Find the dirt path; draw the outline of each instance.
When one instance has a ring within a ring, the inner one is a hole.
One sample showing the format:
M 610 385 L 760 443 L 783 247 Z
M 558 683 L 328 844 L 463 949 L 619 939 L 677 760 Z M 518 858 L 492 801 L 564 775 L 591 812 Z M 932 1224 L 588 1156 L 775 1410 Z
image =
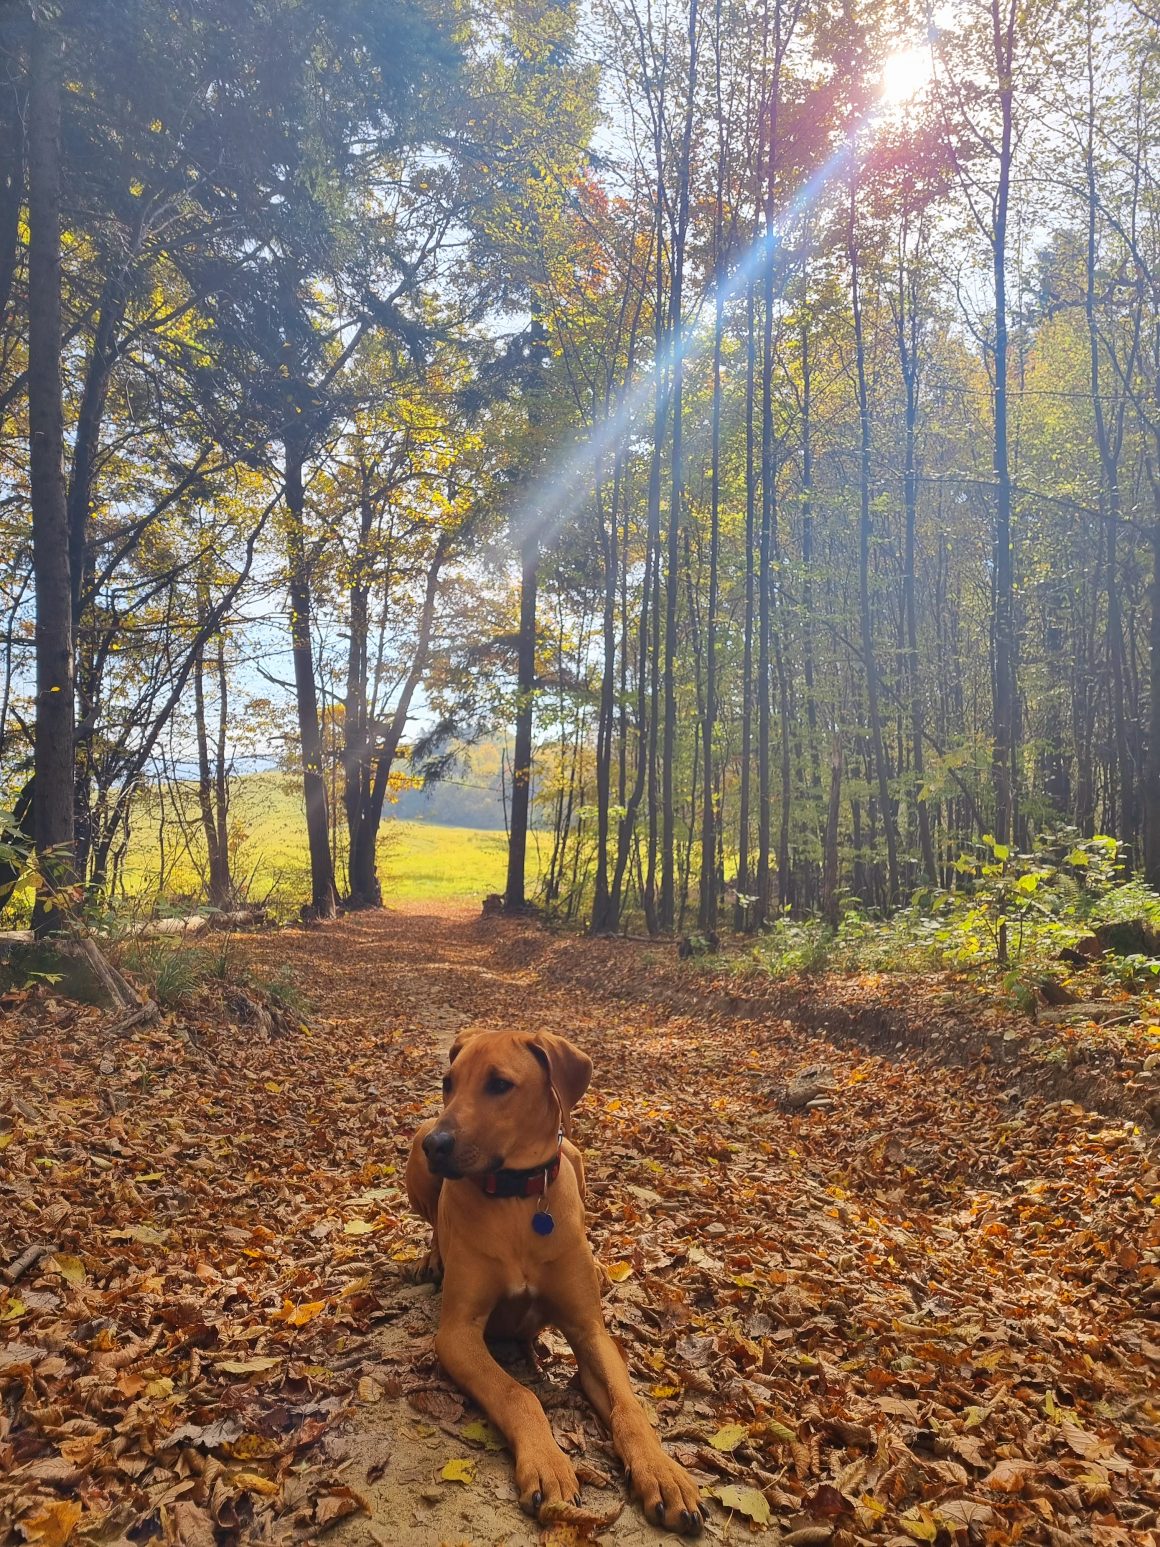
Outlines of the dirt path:
M 1147 1136 L 1128 1123 L 1021 1091 L 1009 1068 L 835 1040 L 692 980 L 655 948 L 554 938 L 530 925 L 415 910 L 350 918 L 329 929 L 262 936 L 244 947 L 258 972 L 286 965 L 313 1003 L 309 1031 L 258 1037 L 221 1024 L 157 1033 L 111 1054 L 82 1019 L 3 1041 L 0 1096 L 32 1058 L 51 1071 L 21 1098 L 41 1124 L 17 1115 L 7 1160 L 28 1218 L 2 1260 L 51 1221 L 58 1250 L 75 1253 L 85 1280 L 71 1286 L 63 1269 L 31 1280 L 8 1331 L 24 1362 L 0 1356 L 0 1386 L 34 1392 L 0 1436 L 17 1479 L 0 1523 L 26 1522 L 60 1463 L 80 1468 L 80 1411 L 101 1430 L 78 1532 L 103 1541 L 145 1521 L 178 1543 L 326 1536 L 346 1545 L 524 1544 L 541 1537 L 515 1506 L 509 1459 L 439 1373 L 429 1352 L 438 1300 L 401 1276 L 425 1240 L 402 1200 L 401 1168 L 415 1123 L 436 1109 L 442 1047 L 465 1022 L 563 1031 L 593 1054 L 596 1077 L 576 1116 L 591 1181 L 592 1240 L 614 1279 L 605 1312 L 668 1445 L 729 1503 L 765 1513 L 791 1543 L 936 1540 L 1153 1542 L 1160 1496 L 1160 1336 L 1157 1332 L 1160 1178 Z M 623 1497 L 615 1458 L 572 1386 L 567 1348 L 549 1336 L 537 1389 L 585 1481 L 586 1506 L 610 1514 Z M 807 1068 L 821 1066 L 828 1089 L 811 1110 L 788 1112 L 777 1095 Z M 601 1539 L 615 1544 L 661 1540 L 630 1505 Z M 714 1503 L 711 1537 L 739 1542 L 752 1534 L 746 1515 Z M 78 1133 L 104 1146 L 101 1171 L 76 1180 Z M 452 1461 L 469 1461 L 469 1483 L 442 1477 Z
M 1155 1287 L 1155 1172 L 1139 1136 L 1073 1109 L 1016 1102 L 1005 1079 L 978 1068 L 933 1070 L 825 1043 L 787 1025 L 680 1013 L 649 949 L 559 941 L 530 929 L 455 915 L 348 923 L 435 1047 L 466 1021 L 566 1031 L 594 1054 L 597 1075 L 578 1122 L 593 1181 L 594 1233 L 602 1259 L 628 1275 L 614 1287 L 606 1310 L 664 1433 L 707 1482 L 757 1483 L 787 1527 L 837 1524 L 870 1535 L 908 1533 L 921 1541 L 940 1520 L 1118 1532 L 1155 1526 L 1155 1485 L 1131 1461 L 1157 1462 L 1159 1350 L 1144 1296 Z M 387 1463 L 370 1490 L 371 1522 L 349 1521 L 348 1540 L 528 1542 L 537 1534 L 515 1511 L 507 1456 L 478 1453 L 456 1436 L 458 1399 L 434 1384 L 413 1400 L 368 1406 L 346 1440 L 353 1474 Z M 386 1384 L 439 1378 L 426 1359 L 437 1308 L 432 1290 L 400 1288 L 380 1343 Z M 616 1464 L 569 1388 L 570 1360 L 557 1344 L 541 1385 L 562 1442 L 611 1477 Z M 806 1067 L 823 1063 L 834 1083 L 833 1105 L 792 1117 L 767 1098 Z M 604 1539 L 628 1542 L 658 1537 L 630 1507 Z M 439 1480 L 443 1464 L 473 1456 L 476 1482 L 469 1487 Z M 731 1422 L 752 1431 L 730 1454 L 705 1441 Z M 726 1537 L 749 1535 L 747 1522 L 719 1510 L 715 1527 Z M 332 1008 L 351 989 L 319 980 L 319 993 Z M 617 1493 L 588 1488 L 597 1509 Z M 428 1087 L 434 1112 L 438 1069 L 431 1067 Z

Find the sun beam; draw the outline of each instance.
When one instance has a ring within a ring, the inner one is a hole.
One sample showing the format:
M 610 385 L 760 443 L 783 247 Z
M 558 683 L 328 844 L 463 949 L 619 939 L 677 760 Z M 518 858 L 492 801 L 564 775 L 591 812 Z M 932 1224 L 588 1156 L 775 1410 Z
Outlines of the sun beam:
M 908 102 L 920 93 L 931 79 L 931 62 L 929 50 L 918 45 L 894 52 L 884 61 L 881 72 L 879 87 L 881 99 L 886 105 L 899 106 Z

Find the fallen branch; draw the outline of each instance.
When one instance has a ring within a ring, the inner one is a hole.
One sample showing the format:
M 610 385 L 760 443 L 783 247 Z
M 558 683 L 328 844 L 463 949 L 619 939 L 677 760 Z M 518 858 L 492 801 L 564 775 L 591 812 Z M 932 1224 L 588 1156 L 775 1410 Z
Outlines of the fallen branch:
M 1 1274 L 10 1286 L 15 1284 L 21 1277 L 38 1263 L 40 1259 L 56 1249 L 50 1244 L 36 1243 L 25 1248 Z

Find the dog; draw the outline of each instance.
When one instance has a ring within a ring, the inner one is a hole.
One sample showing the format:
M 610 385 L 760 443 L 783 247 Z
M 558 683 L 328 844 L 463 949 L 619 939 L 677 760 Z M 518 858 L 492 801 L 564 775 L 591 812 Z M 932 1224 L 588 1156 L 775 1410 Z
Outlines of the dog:
M 572 1463 L 559 1448 L 538 1399 L 494 1360 L 484 1338 L 530 1341 L 549 1323 L 561 1329 L 575 1353 L 581 1387 L 610 1435 L 634 1494 L 653 1523 L 684 1535 L 699 1535 L 705 1515 L 694 1479 L 666 1454 L 633 1392 L 624 1360 L 603 1323 L 600 1276 L 584 1231 L 584 1168 L 580 1152 L 570 1140 L 571 1111 L 587 1089 L 593 1068 L 588 1055 L 555 1033 L 466 1031 L 455 1037 L 443 1083 L 444 1111 L 419 1127 L 407 1162 L 406 1183 L 410 1203 L 433 1230 L 430 1250 L 419 1276 L 442 1281 L 442 1306 L 435 1348 L 444 1370 L 502 1432 L 514 1457 L 517 1487 L 522 1508 L 536 1518 L 551 1505 L 579 1503 L 579 1483 Z

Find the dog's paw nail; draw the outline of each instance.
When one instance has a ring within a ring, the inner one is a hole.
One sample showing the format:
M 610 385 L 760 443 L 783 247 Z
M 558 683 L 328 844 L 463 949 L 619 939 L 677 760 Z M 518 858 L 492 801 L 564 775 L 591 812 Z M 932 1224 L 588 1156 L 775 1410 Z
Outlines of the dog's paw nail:
M 659 1524 L 664 1524 L 666 1512 L 664 1502 L 659 1502 L 655 1508 L 655 1516 Z
M 536 1490 L 532 1496 L 532 1505 L 533 1511 L 538 1513 L 543 1501 L 543 1496 L 540 1490 Z
M 578 1508 L 581 1504 L 581 1495 L 578 1491 L 573 1497 L 572 1504 Z

